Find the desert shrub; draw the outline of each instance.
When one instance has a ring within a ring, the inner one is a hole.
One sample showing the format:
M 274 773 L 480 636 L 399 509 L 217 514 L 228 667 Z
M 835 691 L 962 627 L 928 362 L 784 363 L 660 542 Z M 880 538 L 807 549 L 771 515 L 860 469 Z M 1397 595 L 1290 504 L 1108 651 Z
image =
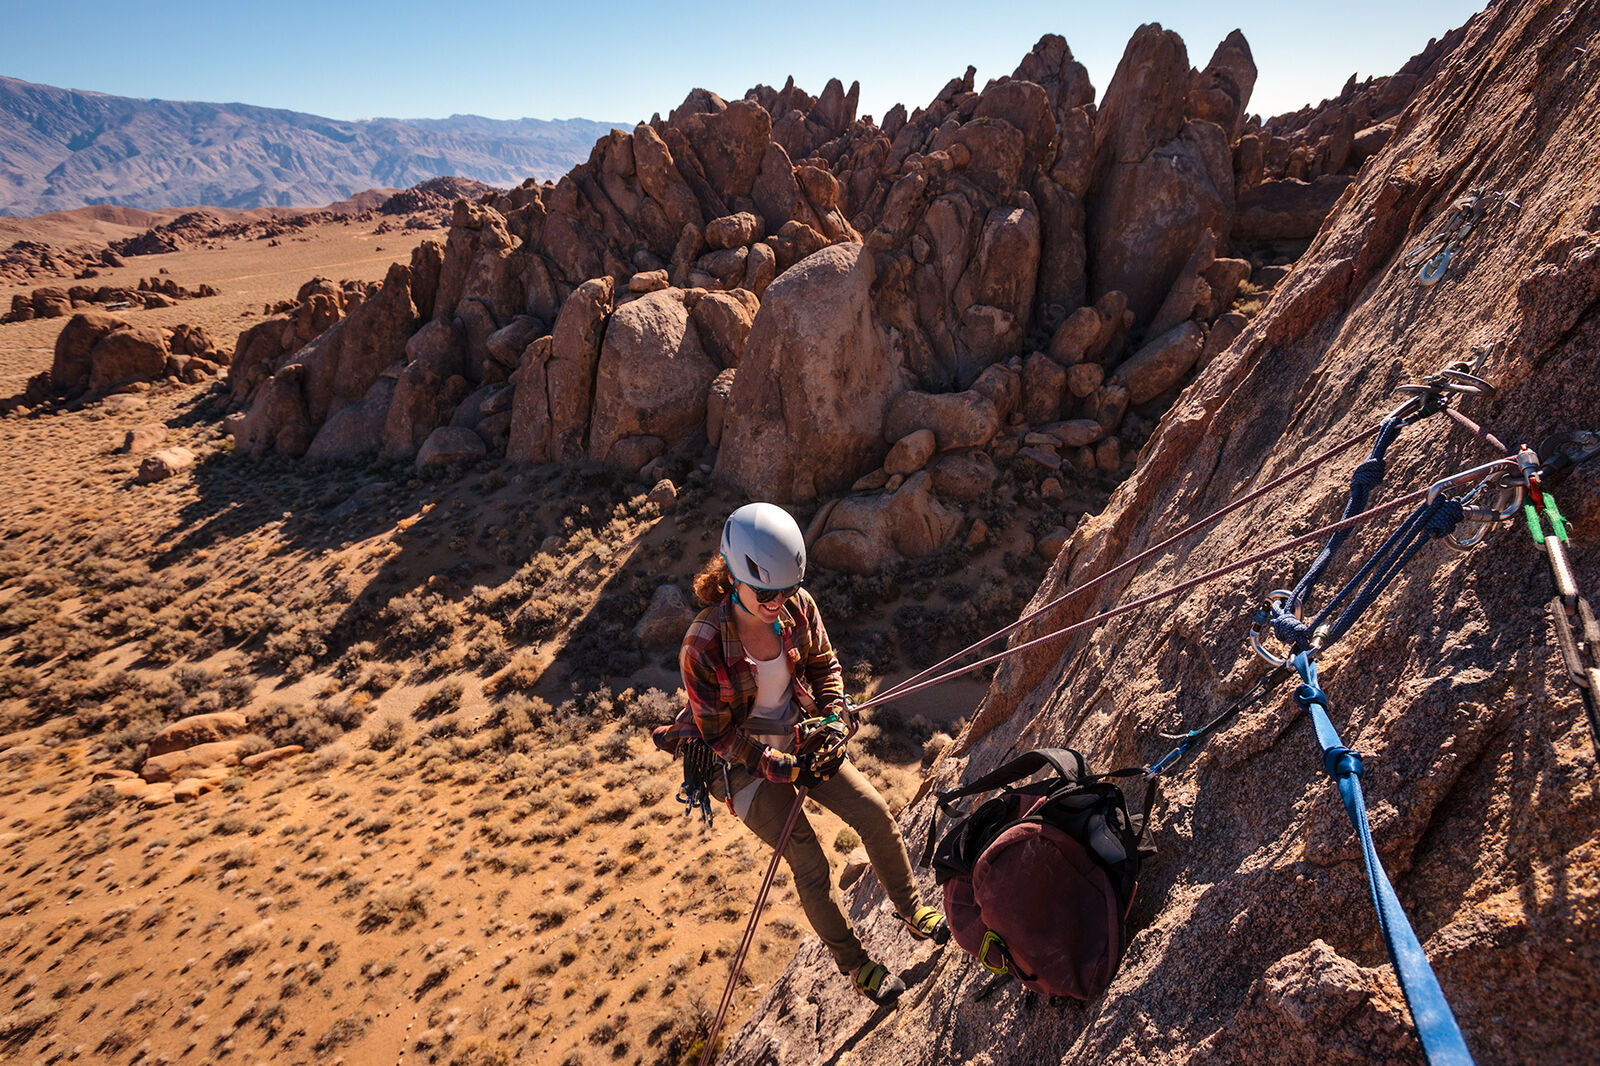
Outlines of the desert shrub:
M 855 831 L 848 827 L 843 827 L 833 841 L 833 848 L 840 853 L 846 853 L 861 845 L 861 839 Z
M 223 708 L 235 708 L 243 706 L 248 703 L 254 694 L 255 682 L 251 677 L 241 674 L 235 674 L 223 678 L 216 683 L 216 691 Z
M 256 716 L 253 725 L 254 730 L 268 739 L 274 747 L 299 745 L 309 752 L 341 738 L 347 729 L 339 723 L 345 721 L 343 710 L 323 701 L 310 708 L 281 701 L 270 705 Z
M 363 1016 L 351 1015 L 335 1021 L 313 1044 L 313 1050 L 320 1053 L 327 1053 L 354 1042 L 365 1034 L 369 1020 Z
M 423 699 L 416 710 L 417 717 L 425 719 L 432 718 L 451 713 L 460 708 L 465 686 L 461 681 L 453 679 L 440 685 Z
M 392 923 L 400 931 L 411 929 L 426 917 L 428 901 L 432 893 L 431 884 L 414 884 L 383 890 L 368 898 L 363 905 L 359 927 L 364 933 Z
M 38 682 L 37 675 L 31 670 L 18 666 L 0 666 L 0 699 L 20 699 L 28 697 L 34 690 Z
M 80 822 L 106 813 L 116 806 L 120 799 L 115 789 L 107 783 L 93 788 L 82 796 L 68 804 L 64 816 L 68 822 Z
M 388 751 L 404 744 L 405 729 L 404 720 L 397 716 L 389 716 L 379 723 L 368 739 L 368 747 L 377 751 Z

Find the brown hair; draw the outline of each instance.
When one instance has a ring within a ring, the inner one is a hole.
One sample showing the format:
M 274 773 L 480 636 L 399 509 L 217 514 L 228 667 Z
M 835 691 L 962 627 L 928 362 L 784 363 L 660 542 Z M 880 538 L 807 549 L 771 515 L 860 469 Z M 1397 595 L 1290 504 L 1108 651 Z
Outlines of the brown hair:
M 694 577 L 693 586 L 696 597 L 705 606 L 711 606 L 717 603 L 731 591 L 734 584 L 734 580 L 721 553 L 717 552 L 706 563 Z

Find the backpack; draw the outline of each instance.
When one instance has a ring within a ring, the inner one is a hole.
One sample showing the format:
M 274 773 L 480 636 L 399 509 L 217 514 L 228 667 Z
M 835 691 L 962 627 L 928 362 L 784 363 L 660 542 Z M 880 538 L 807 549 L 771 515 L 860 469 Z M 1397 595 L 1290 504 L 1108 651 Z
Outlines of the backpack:
M 1109 779 L 1143 774 L 1136 768 L 1095 775 L 1078 752 L 1067 749 L 1039 749 L 1027 752 L 967 786 L 937 794 L 941 810 L 953 816 L 957 799 L 998 788 L 1003 790 L 949 828 L 934 851 L 930 826 L 929 853 L 954 940 L 993 974 L 1016 976 L 1026 988 L 1043 994 L 1087 1000 L 1102 994 L 1114 976 L 1127 942 L 1125 923 L 1136 891 L 1141 859 L 1155 849 L 1143 842 L 1143 828 L 1156 785 L 1152 778 L 1139 816 L 1130 817 L 1122 790 Z M 1048 766 L 1054 775 L 1030 784 L 1009 787 Z

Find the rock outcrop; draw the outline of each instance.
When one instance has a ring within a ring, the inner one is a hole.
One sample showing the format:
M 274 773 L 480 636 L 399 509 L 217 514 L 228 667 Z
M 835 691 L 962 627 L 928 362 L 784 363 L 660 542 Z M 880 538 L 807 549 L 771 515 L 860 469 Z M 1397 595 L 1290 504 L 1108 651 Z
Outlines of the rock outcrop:
M 1328 210 L 1359 156 L 1326 145 L 1309 171 L 1247 112 L 1256 72 L 1248 43 L 1235 31 L 1196 72 L 1178 35 L 1152 24 L 1136 32 L 1099 108 L 1086 72 L 1061 37 L 1044 36 L 1011 75 L 977 87 L 969 70 L 922 109 L 893 108 L 880 124 L 856 115 L 857 90 L 832 80 L 816 98 L 793 85 L 754 88 L 739 101 L 697 89 L 671 114 L 602 137 L 586 161 L 561 179 L 456 201 L 444 243 L 425 242 L 373 290 L 310 283 L 293 307 L 242 335 L 230 380 L 236 405 L 249 407 L 240 450 L 347 459 L 374 452 L 410 460 L 440 426 L 475 429 L 490 453 L 524 463 L 595 461 L 637 477 L 655 460 L 696 460 L 748 496 L 807 506 L 854 490 L 885 495 L 863 505 L 888 514 L 904 479 L 951 450 L 984 449 L 992 461 L 1023 453 L 1061 494 L 1074 479 L 1118 476 L 1177 387 L 1233 339 L 1261 299 L 1233 311 L 1297 253 L 1293 237 Z M 1409 80 L 1329 106 L 1381 120 L 1427 82 L 1446 49 L 1438 47 Z M 1064 422 L 1097 424 L 1099 436 L 1085 444 L 1028 442 L 1028 435 Z M 933 453 L 884 465 L 890 447 L 924 429 L 934 433 Z M 508 383 L 512 391 L 496 416 L 484 411 L 480 387 Z M 1280 135 L 1305 140 L 1328 122 L 1312 115 Z M 952 541 L 942 534 L 895 539 L 895 551 Z M 1312 192 L 1261 192 L 1268 182 L 1293 180 Z M 952 477 L 930 477 L 930 508 Z M 1239 223 L 1241 198 L 1255 191 L 1248 222 Z M 838 557 L 890 559 L 883 551 Z
M 1481 372 L 1499 387 L 1494 397 L 1462 400 L 1467 413 L 1513 443 L 1600 424 L 1600 218 L 1589 195 L 1600 183 L 1590 135 L 1600 104 L 1594 54 L 1574 47 L 1600 34 L 1597 9 L 1531 2 L 1492 5 L 1453 36 L 1449 68 L 1412 83 L 1417 95 L 1385 146 L 1375 151 L 1273 300 L 1182 392 L 1104 512 L 1073 530 L 1030 605 L 1035 609 L 1326 447 L 1369 430 L 1395 403 L 1391 388 L 1489 346 Z M 1422 1062 L 1421 1050 L 1384 949 L 1355 840 L 1306 717 L 1281 686 L 1164 778 L 1124 963 L 1107 993 L 1088 1004 L 1042 1004 L 990 976 L 951 945 L 939 954 L 906 938 L 875 877 L 863 875 L 843 896 L 868 949 L 912 983 L 891 1018 L 856 997 L 812 938 L 718 1059 L 739 1066 L 842 1060 L 872 1064 Z M 1500 528 L 1468 555 L 1427 545 L 1358 624 L 1321 655 L 1321 681 L 1346 744 L 1368 755 L 1363 784 L 1379 852 L 1478 1061 L 1584 1062 L 1600 1031 L 1591 1003 L 1600 966 L 1600 813 L 1593 787 L 1597 759 L 1582 706 L 1548 632 L 1549 566 L 1519 528 Z M 1101 768 L 1148 764 L 1173 747 L 1170 739 L 1224 709 L 1267 670 L 1245 645 L 1250 615 L 1270 590 L 1290 584 L 1311 560 L 1310 545 L 1005 661 L 967 728 L 936 762 L 900 821 L 908 841 L 923 841 L 938 816 L 931 793 L 974 778 L 1028 747 L 1072 746 Z M 1014 647 L 1111 607 L 1238 560 L 1241 553 L 1336 519 L 1360 453 L 1352 452 L 1085 596 L 1050 608 L 1010 638 Z M 1426 289 L 1398 261 L 1457 196 L 1481 183 L 1522 204 L 1473 236 L 1472 255 Z M 1384 492 L 1396 496 L 1493 455 L 1478 439 L 1432 420 L 1405 430 L 1403 449 L 1391 449 Z M 1576 582 L 1592 596 L 1600 584 L 1600 492 L 1592 462 L 1557 490 L 1571 518 Z M 1391 514 L 1356 533 L 1322 587 L 1328 597 L 1399 519 Z

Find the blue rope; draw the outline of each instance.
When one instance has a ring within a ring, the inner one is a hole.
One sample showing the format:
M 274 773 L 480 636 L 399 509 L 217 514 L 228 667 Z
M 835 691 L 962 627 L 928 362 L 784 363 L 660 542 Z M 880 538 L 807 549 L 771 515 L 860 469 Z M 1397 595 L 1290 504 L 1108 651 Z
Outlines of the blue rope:
M 1380 483 L 1386 471 L 1385 454 L 1409 420 L 1393 415 L 1382 422 L 1367 459 L 1357 466 L 1351 477 L 1351 487 L 1347 504 L 1341 519 L 1348 519 L 1365 510 L 1370 491 Z M 1322 551 L 1293 590 L 1288 606 L 1292 616 L 1293 608 L 1304 600 L 1352 531 L 1353 527 L 1335 532 Z
M 1389 955 L 1430 1066 L 1472 1066 L 1473 1061 L 1447 1000 L 1382 866 L 1371 835 L 1360 778 L 1363 768 L 1359 755 L 1343 745 L 1327 713 L 1329 700 L 1317 682 L 1316 665 L 1307 652 L 1300 652 L 1292 660 L 1304 683 L 1295 691 L 1295 701 L 1310 712 L 1324 757 L 1324 769 L 1336 784 L 1360 842 L 1372 898 Z
M 1336 593 L 1312 621 L 1303 623 L 1293 613 L 1293 601 L 1275 603 L 1270 611 L 1274 636 L 1297 652 L 1309 650 L 1315 635 L 1335 610 L 1360 586 L 1360 590 L 1323 633 L 1323 647 L 1340 638 L 1428 541 L 1450 534 L 1463 518 L 1464 510 L 1460 500 L 1441 496 L 1432 502 L 1419 505 L 1395 530 L 1373 555 Z

